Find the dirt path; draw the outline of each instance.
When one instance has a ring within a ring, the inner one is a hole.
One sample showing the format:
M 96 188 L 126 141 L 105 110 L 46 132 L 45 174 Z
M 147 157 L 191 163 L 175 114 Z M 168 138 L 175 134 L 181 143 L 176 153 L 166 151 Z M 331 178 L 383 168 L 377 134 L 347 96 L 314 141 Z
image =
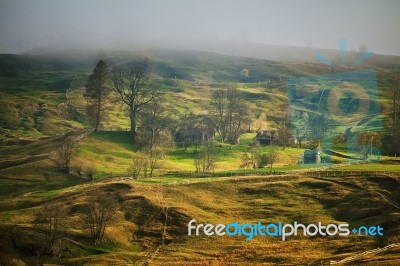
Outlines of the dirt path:
M 365 251 L 361 253 L 345 258 L 339 261 L 330 261 L 329 265 L 333 265 L 344 264 L 348 265 L 348 263 L 353 262 L 359 261 L 370 257 L 389 250 L 393 250 L 400 249 L 400 243 L 396 243 L 380 248 Z M 385 263 L 381 261 L 382 265 Z
M 0 170 L 32 163 L 37 162 L 48 159 L 51 154 L 54 153 L 57 148 L 61 146 L 64 141 L 68 138 L 73 137 L 78 141 L 83 138 L 92 131 L 85 129 L 84 130 L 80 130 L 69 132 L 61 136 L 57 136 L 49 138 L 45 138 L 30 142 L 24 145 L 25 144 L 18 145 L 18 140 L 14 141 L 17 144 L 8 145 L 6 140 L 3 145 L 0 145 L 4 148 L 23 148 L 19 154 L 2 155 L 4 159 L 0 161 Z M 34 147 L 38 146 L 45 147 L 44 150 L 40 150 L 37 154 L 24 154 L 27 150 L 32 149 L 32 153 L 38 152 Z

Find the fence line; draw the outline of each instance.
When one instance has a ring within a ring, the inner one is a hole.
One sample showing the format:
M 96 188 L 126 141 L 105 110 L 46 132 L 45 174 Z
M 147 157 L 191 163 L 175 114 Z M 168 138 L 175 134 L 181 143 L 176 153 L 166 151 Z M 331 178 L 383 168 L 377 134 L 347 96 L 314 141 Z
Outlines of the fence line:
M 399 181 L 400 173 L 387 172 L 383 171 L 345 171 L 347 170 L 339 171 L 338 170 L 332 171 L 331 170 L 325 171 L 318 170 L 300 171 L 276 171 L 268 172 L 270 171 L 248 170 L 240 170 L 238 171 L 228 171 L 220 172 L 202 173 L 198 173 L 195 171 L 173 171 L 159 172 L 153 175 L 153 177 L 186 177 L 199 178 L 222 177 L 250 176 L 259 176 L 282 175 L 302 175 L 310 177 L 333 177 L 356 176 L 388 176 L 394 178 Z M 133 178 L 128 172 L 122 172 L 116 173 L 110 172 L 112 173 L 102 173 L 96 174 L 95 178 L 98 179 L 118 177 L 122 177 Z M 151 178 L 148 174 L 147 176 L 140 176 L 139 179 L 147 178 Z
M 304 175 L 312 177 L 337 177 L 350 176 L 380 176 L 384 175 L 385 176 L 395 177 L 395 178 L 400 176 L 400 173 L 389 172 L 383 171 L 345 171 L 347 170 L 337 171 L 339 170 L 332 171 L 328 170 L 330 171 L 311 171 L 303 172 Z

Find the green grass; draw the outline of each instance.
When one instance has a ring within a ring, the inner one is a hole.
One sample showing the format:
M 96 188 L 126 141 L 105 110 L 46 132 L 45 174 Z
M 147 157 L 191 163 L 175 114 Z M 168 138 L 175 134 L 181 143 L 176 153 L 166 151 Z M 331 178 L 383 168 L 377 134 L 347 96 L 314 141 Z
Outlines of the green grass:
M 360 164 L 351 164 L 343 166 L 338 167 L 341 171 L 362 171 L 381 172 L 396 172 L 396 173 L 400 172 L 400 166 L 399 164 L 395 164 L 375 163 L 364 163 Z
M 91 134 L 80 143 L 77 161 L 85 165 L 95 165 L 98 171 L 97 178 L 107 178 L 112 176 L 125 175 L 135 152 L 139 151 L 139 147 L 133 143 L 129 132 L 97 132 Z M 249 169 L 239 169 L 242 154 L 249 150 L 254 133 L 246 133 L 241 136 L 241 144 L 232 146 L 228 144 L 215 144 L 218 157 L 215 171 L 216 173 L 239 174 L 253 171 L 261 173 L 266 173 L 270 172 L 269 165 L 255 170 Z M 194 173 L 195 169 L 194 162 L 195 155 L 197 150 L 196 146 L 191 146 L 186 149 L 182 148 L 175 148 L 169 151 L 165 160 L 163 160 L 161 166 L 156 171 L 156 176 L 170 171 L 185 171 Z M 288 147 L 284 150 L 278 146 L 273 148 L 278 151 L 278 159 L 273 165 L 273 171 L 280 172 L 285 172 L 296 170 L 330 167 L 335 164 L 318 164 L 314 165 L 310 164 L 299 165 L 298 161 L 305 149 L 294 148 Z M 381 171 L 396 172 L 400 171 L 397 165 L 369 163 L 370 164 L 357 164 L 340 166 L 340 170 Z M 260 146 L 260 153 L 268 155 L 270 146 Z M 333 156 L 334 160 L 346 163 L 349 160 Z M 358 154 L 345 154 L 357 156 Z M 340 145 L 334 147 L 340 149 Z
M 95 166 L 100 174 L 103 173 L 122 173 L 126 174 L 129 165 L 135 152 L 138 151 L 138 147 L 133 142 L 129 132 L 116 132 L 95 132 L 91 134 L 80 143 L 76 162 L 84 165 L 85 166 Z
M 129 132 L 116 132 L 94 132 L 80 142 L 76 163 L 80 163 L 87 166 L 92 165 L 96 166 L 98 173 L 97 177 L 100 178 L 114 175 L 125 175 L 130 164 L 133 156 L 140 148 L 133 143 Z M 215 147 L 217 154 L 216 171 L 238 170 L 241 162 L 242 154 L 250 149 L 250 145 L 255 134 L 253 133 L 246 133 L 241 136 L 241 144 L 237 145 L 221 144 L 215 143 Z M 199 147 L 191 146 L 186 149 L 177 147 L 167 152 L 166 158 L 156 172 L 157 174 L 169 171 L 195 171 L 194 160 L 197 148 Z M 296 165 L 299 157 L 302 153 L 304 149 L 292 148 L 287 148 L 284 150 L 280 147 L 274 147 L 278 152 L 278 159 L 274 166 L 292 165 Z M 270 146 L 260 146 L 260 154 L 268 154 Z

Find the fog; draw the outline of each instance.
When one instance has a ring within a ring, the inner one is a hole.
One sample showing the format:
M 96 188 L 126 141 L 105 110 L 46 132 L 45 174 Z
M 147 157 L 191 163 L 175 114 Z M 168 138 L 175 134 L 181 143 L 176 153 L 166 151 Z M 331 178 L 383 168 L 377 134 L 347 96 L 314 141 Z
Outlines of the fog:
M 116 0 L 112 1 L 100 0 L 0 0 L 0 53 L 22 53 L 32 51 L 60 50 L 69 48 L 100 49 L 131 49 L 138 46 L 167 47 L 202 49 L 202 47 L 223 47 L 224 44 L 239 45 L 250 43 L 337 49 L 338 39 L 344 38 L 348 40 L 350 50 L 358 50 L 361 45 L 366 45 L 373 53 L 400 55 L 400 32 L 397 28 L 400 24 L 400 1 L 393 0 L 359 1 L 351 0 L 325 1 L 315 0 L 301 1 L 291 0 L 269 1 L 254 0 L 210 1 L 170 0 Z

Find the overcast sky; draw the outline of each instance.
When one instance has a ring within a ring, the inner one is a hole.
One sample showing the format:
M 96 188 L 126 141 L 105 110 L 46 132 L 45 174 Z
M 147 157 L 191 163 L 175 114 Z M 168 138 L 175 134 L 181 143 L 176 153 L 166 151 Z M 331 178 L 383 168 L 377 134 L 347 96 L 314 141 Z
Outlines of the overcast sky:
M 154 46 L 161 46 L 165 43 L 172 44 L 177 43 L 189 46 L 194 43 L 224 41 L 275 44 L 337 49 L 338 38 L 348 38 L 349 47 L 357 50 L 363 43 L 375 53 L 400 55 L 400 1 L 394 0 L 318 0 L 297 1 L 293 0 L 228 0 L 224 1 L 212 0 L 193 1 L 189 0 L 28 0 L 0 0 L 0 53 L 19 53 L 44 46 L 62 49 L 67 48 L 126 48 L 137 43 L 149 43 Z

